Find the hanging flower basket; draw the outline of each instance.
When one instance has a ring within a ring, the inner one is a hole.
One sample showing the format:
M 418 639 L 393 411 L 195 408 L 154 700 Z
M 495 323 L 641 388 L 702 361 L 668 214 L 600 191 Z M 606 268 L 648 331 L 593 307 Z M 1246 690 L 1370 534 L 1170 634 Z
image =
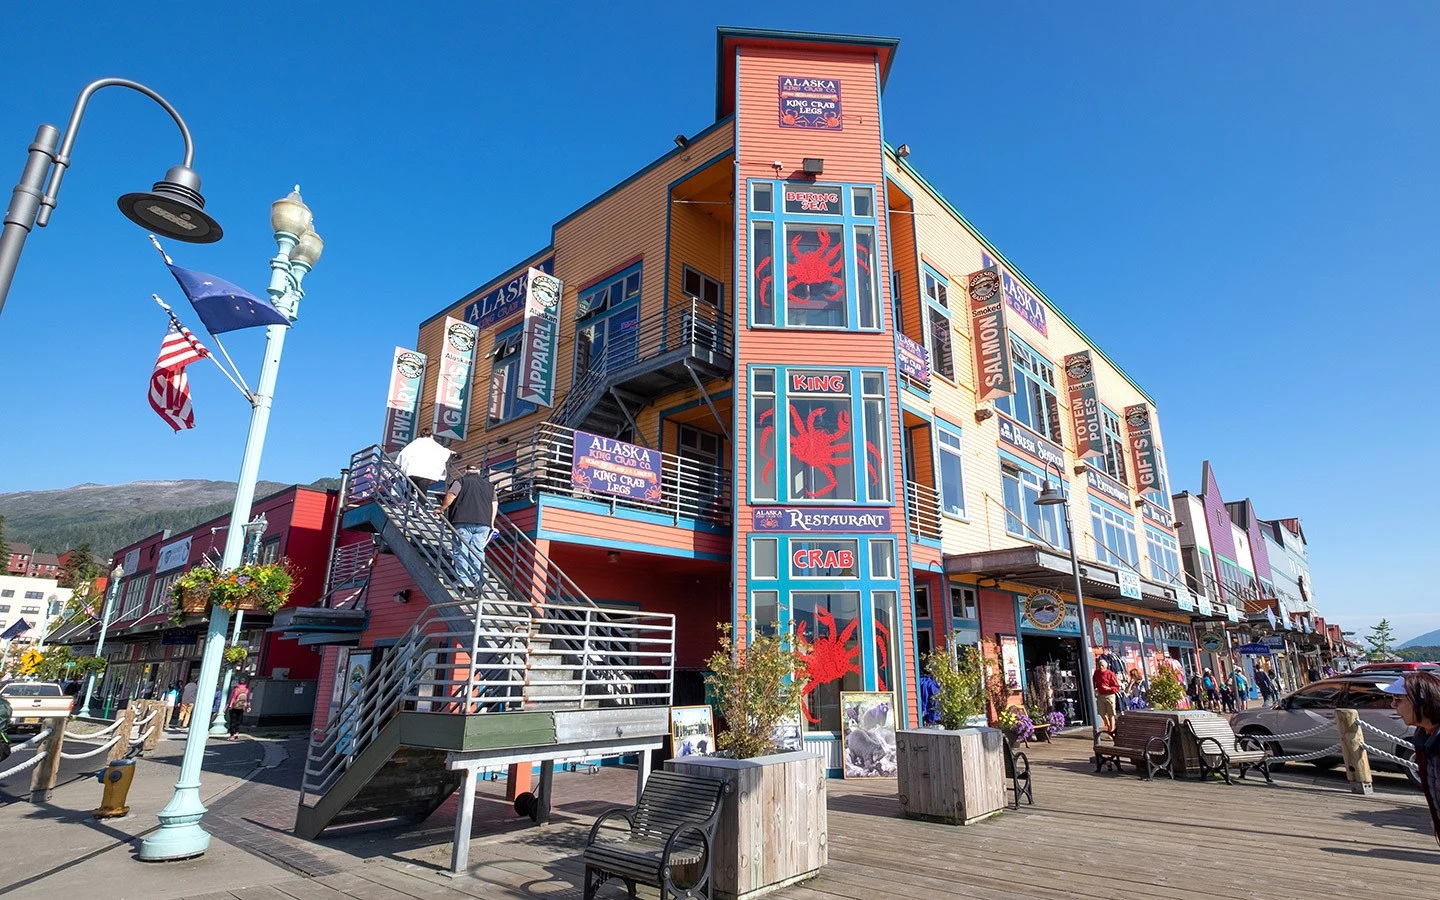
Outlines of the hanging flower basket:
M 176 602 L 181 612 L 185 614 L 198 614 L 203 613 L 209 608 L 210 588 L 206 585 L 196 587 L 179 593 L 176 598 Z
M 261 610 L 272 613 L 284 606 L 298 583 L 298 579 L 289 560 L 283 559 L 275 563 L 260 565 L 244 565 L 224 573 L 211 566 L 198 566 L 181 575 L 170 588 L 173 601 L 171 619 L 176 622 L 188 614 L 203 614 L 212 604 L 233 612 L 243 610 Z

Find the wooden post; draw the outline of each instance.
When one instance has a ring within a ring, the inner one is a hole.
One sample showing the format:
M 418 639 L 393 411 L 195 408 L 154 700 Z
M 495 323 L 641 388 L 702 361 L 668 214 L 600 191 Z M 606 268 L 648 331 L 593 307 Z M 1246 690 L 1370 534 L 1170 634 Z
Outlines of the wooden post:
M 150 735 L 145 738 L 140 749 L 143 754 L 155 750 L 163 733 L 165 706 L 163 701 L 146 701 L 141 718 L 154 713 L 153 718 L 146 724 L 138 728 L 142 735 L 148 730 Z
M 58 777 L 67 717 L 55 717 L 47 720 L 51 733 L 37 748 L 37 752 L 43 751 L 47 755 L 32 769 L 31 788 L 31 803 L 49 802 Z
M 105 757 L 107 763 L 124 758 L 128 753 L 135 715 L 135 707 L 133 702 L 122 711 L 119 725 L 114 733 L 122 738 L 111 746 Z
M 1373 781 L 1363 737 L 1358 721 L 1358 710 L 1341 708 L 1336 710 L 1336 722 L 1340 735 L 1340 744 L 1346 767 L 1347 777 L 1351 783 L 1352 793 L 1369 795 L 1373 792 Z

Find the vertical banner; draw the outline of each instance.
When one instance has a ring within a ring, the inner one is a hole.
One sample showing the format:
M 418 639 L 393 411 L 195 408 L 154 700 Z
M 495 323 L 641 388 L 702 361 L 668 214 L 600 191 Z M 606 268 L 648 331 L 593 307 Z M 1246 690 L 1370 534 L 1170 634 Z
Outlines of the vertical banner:
M 1092 363 L 1089 350 L 1067 355 L 1064 361 L 1072 419 L 1077 441 L 1077 456 L 1104 456 L 1103 428 Z
M 1147 405 L 1142 403 L 1126 407 L 1124 414 L 1128 429 L 1129 442 L 1133 458 L 1133 465 L 1136 475 L 1136 486 L 1141 492 L 1165 489 L 1161 483 L 1158 461 L 1158 450 L 1154 440 L 1149 409 Z
M 1013 377 L 1008 330 L 1006 325 L 1003 298 L 1001 294 L 998 266 L 992 266 L 970 273 L 967 279 L 967 292 L 970 302 L 973 347 L 978 387 L 977 400 L 984 401 L 1013 393 Z
M 553 406 L 560 308 L 563 285 L 560 279 L 532 267 L 528 271 L 526 289 L 526 302 L 519 369 L 521 381 L 519 399 L 549 407 Z
M 471 388 L 471 381 L 478 331 L 475 327 L 452 317 L 447 317 L 445 321 L 434 405 L 433 428 L 435 437 L 463 440 L 466 436 Z
M 383 437 L 383 450 L 388 453 L 397 452 L 415 438 L 419 402 L 427 360 L 426 355 L 397 346 L 394 351 L 391 376 L 387 397 L 387 404 Z

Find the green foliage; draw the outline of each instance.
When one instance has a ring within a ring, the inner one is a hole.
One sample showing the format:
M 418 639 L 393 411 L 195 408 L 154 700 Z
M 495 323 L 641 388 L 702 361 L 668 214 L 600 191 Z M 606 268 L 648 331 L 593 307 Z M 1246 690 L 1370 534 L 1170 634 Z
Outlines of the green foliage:
M 242 665 L 248 657 L 248 649 L 242 646 L 235 645 L 227 648 L 223 654 L 223 660 L 225 664 L 237 666 Z
M 87 541 L 76 546 L 58 576 L 58 585 L 78 590 L 88 590 L 88 586 L 94 583 L 103 570 L 95 563 L 92 545 Z
M 1172 667 L 1168 665 L 1161 665 L 1158 672 L 1150 678 L 1148 688 L 1144 693 L 1145 702 L 1153 709 L 1176 709 L 1184 693 L 1184 687 Z
M 1371 649 L 1367 656 L 1374 660 L 1386 660 L 1394 653 L 1394 637 L 1391 626 L 1387 619 L 1382 618 L 1378 624 L 1372 627 L 1370 634 L 1365 637 L 1366 642 L 1370 644 Z
M 178 623 L 183 617 L 182 603 L 188 599 L 208 606 L 217 605 L 232 611 L 255 605 L 271 614 L 284 606 L 298 581 L 290 561 L 283 558 L 272 564 L 243 565 L 224 573 L 209 565 L 194 567 L 177 578 L 170 588 L 170 596 L 174 602 L 170 614 L 171 621 Z
M 984 662 L 977 648 L 962 648 L 959 660 L 943 649 L 937 647 L 923 657 L 924 668 L 938 684 L 936 703 L 942 728 L 953 729 L 963 728 L 969 719 L 985 714 L 988 700 Z
M 737 647 L 730 622 L 719 625 L 719 646 L 706 663 L 711 671 L 704 680 L 717 699 L 718 710 L 728 726 L 718 737 L 719 746 L 737 758 L 746 759 L 776 752 L 774 737 L 777 726 L 800 719 L 804 681 L 796 676 L 802 665 L 788 642 L 777 636 L 760 634 L 751 637 L 744 647 Z
M 8 565 L 10 552 L 8 543 L 5 536 L 5 517 L 0 514 L 0 574 L 5 574 L 8 570 Z
M 1394 651 L 1403 661 L 1428 662 L 1440 662 L 1440 646 L 1412 646 Z

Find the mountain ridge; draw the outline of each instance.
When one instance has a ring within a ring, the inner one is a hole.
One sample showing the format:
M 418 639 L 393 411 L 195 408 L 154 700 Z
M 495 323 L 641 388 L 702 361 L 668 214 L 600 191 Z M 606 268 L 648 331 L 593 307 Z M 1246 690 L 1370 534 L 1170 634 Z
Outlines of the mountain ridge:
M 1440 628 L 1420 635 L 1398 645 L 1395 649 L 1404 649 L 1412 647 L 1431 646 L 1440 646 Z

